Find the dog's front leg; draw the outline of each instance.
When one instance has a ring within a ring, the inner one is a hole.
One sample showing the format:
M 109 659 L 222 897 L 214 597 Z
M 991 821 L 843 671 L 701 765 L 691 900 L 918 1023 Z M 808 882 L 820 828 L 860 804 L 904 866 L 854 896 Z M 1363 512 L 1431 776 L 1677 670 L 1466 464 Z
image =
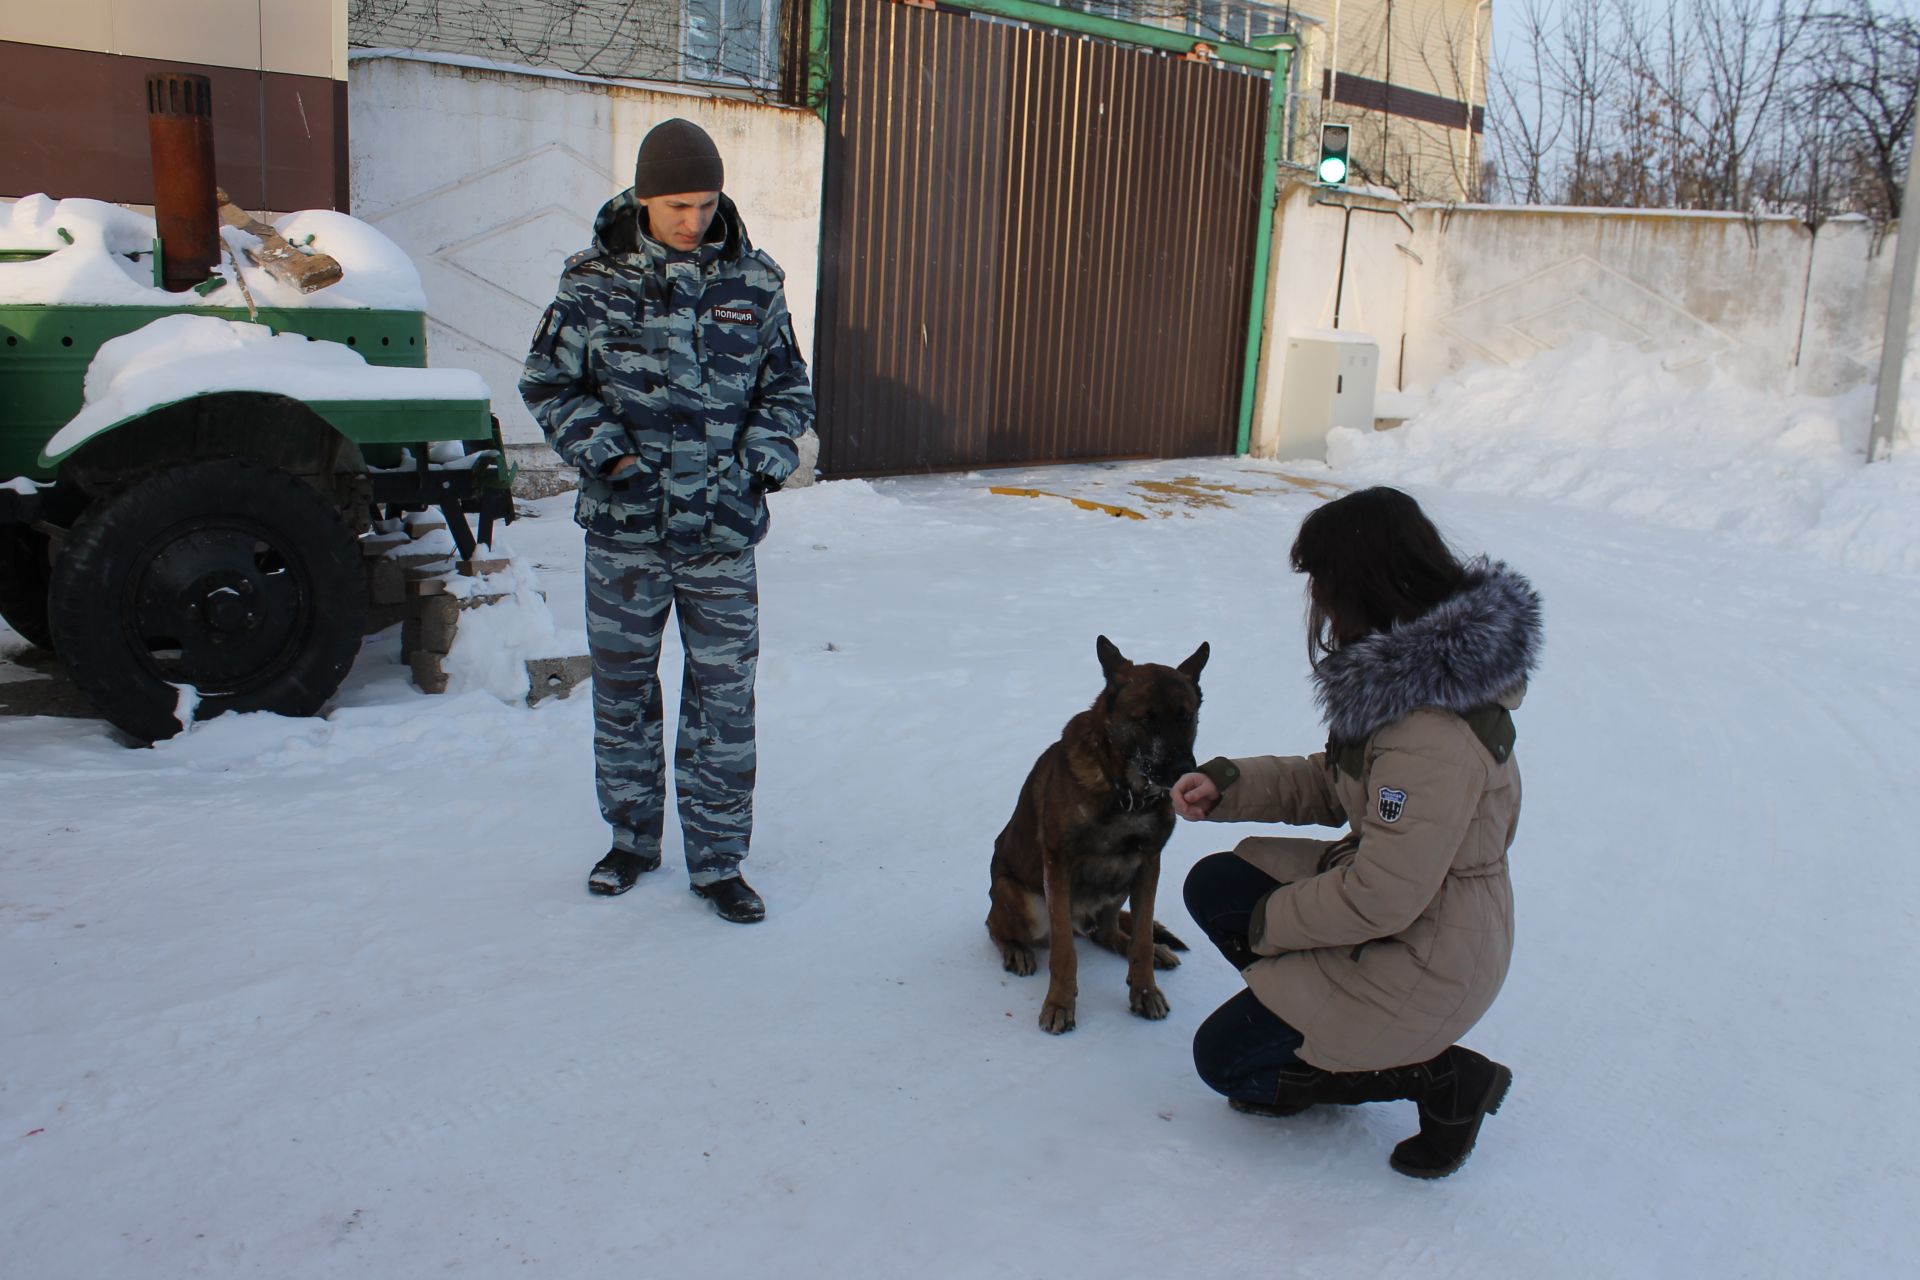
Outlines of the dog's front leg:
M 1160 857 L 1156 852 L 1142 859 L 1131 886 L 1131 930 L 1127 981 L 1130 993 L 1129 1005 L 1132 1012 L 1149 1020 L 1164 1019 L 1169 1011 L 1169 1004 L 1154 979 L 1154 938 L 1153 923 Z
M 1074 1029 L 1077 994 L 1077 959 L 1071 913 L 1071 887 L 1063 856 L 1052 850 L 1043 850 L 1044 882 L 1049 920 L 1049 953 L 1050 983 L 1039 1017 L 1039 1027 L 1050 1034 L 1060 1034 Z

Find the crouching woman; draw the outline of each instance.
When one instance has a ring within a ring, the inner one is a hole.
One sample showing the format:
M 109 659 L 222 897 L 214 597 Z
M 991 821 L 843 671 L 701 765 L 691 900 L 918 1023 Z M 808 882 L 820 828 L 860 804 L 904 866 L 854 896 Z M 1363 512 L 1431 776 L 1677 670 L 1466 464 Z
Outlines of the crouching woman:
M 1323 753 L 1210 761 L 1174 784 L 1173 804 L 1184 819 L 1349 827 L 1334 841 L 1256 836 L 1196 863 L 1184 886 L 1190 915 L 1242 974 L 1247 986 L 1199 1027 L 1193 1049 L 1201 1079 L 1246 1113 L 1287 1115 L 1315 1105 L 1410 1099 L 1418 1104 L 1420 1132 L 1396 1146 L 1390 1164 L 1410 1177 L 1445 1177 L 1465 1161 L 1486 1115 L 1497 1110 L 1512 1080 L 1511 1070 L 1455 1043 L 1488 1010 L 1507 974 L 1514 927 L 1507 857 L 1522 803 L 1513 718 L 1540 647 L 1540 601 L 1528 582 L 1499 563 L 1458 561 L 1413 498 L 1377 487 L 1328 502 L 1304 520 L 1291 552 L 1291 567 L 1308 578 L 1308 654 L 1330 737 Z

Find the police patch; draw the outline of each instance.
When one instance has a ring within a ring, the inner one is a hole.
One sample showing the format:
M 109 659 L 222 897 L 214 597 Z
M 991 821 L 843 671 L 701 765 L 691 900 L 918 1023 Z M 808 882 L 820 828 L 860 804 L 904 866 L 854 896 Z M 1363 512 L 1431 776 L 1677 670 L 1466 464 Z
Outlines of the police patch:
M 1403 813 L 1407 794 L 1404 790 L 1383 787 L 1379 788 L 1379 806 L 1381 821 L 1388 823 L 1397 822 Z
M 711 317 L 718 322 L 732 324 L 751 324 L 757 322 L 757 316 L 751 308 L 715 305 L 710 312 Z

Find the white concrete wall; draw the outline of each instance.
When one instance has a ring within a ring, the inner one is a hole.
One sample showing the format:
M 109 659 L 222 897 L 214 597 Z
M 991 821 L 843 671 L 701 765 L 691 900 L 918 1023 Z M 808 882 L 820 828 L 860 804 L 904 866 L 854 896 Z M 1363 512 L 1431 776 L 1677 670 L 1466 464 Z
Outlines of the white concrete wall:
M 629 185 L 637 146 L 650 127 L 674 115 L 690 119 L 713 134 L 727 168 L 726 192 L 739 206 L 754 244 L 770 253 L 786 272 L 786 293 L 803 350 L 812 352 L 825 135 L 819 118 L 806 110 L 404 58 L 355 58 L 349 79 L 353 212 L 381 229 L 412 255 L 426 285 L 432 363 L 476 369 L 487 379 L 509 444 L 539 444 L 541 435 L 516 394 L 520 366 L 539 316 L 552 299 L 563 259 L 590 243 L 592 219 L 605 200 Z
M 1832 394 L 1872 379 L 1885 315 L 1893 242 L 1860 219 L 1827 223 L 1815 235 L 1796 219 L 1662 211 L 1411 205 L 1401 207 L 1407 221 L 1378 211 L 1352 215 L 1338 327 L 1374 335 L 1381 349 L 1379 394 L 1423 389 L 1474 361 L 1512 363 L 1586 332 L 1602 332 L 1660 354 L 1667 367 L 1692 380 L 1719 375 L 1774 393 Z M 1321 438 L 1310 424 L 1285 423 L 1280 412 L 1283 342 L 1287 333 L 1332 326 L 1345 210 L 1313 202 L 1315 188 L 1300 186 L 1285 194 L 1276 213 L 1274 290 L 1253 439 L 1253 452 L 1264 456 L 1319 457 Z M 1391 210 L 1386 200 L 1352 201 Z

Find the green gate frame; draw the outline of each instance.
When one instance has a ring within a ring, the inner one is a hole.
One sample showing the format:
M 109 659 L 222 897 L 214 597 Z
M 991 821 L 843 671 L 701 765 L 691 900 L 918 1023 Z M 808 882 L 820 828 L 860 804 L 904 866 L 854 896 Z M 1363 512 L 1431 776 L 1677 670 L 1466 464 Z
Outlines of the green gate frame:
M 1287 137 L 1286 88 L 1299 39 L 1291 34 L 1257 37 L 1252 46 L 1209 41 L 1194 36 L 1057 7 L 1034 0 L 939 0 L 938 7 L 959 9 L 1189 56 L 1203 46 L 1209 59 L 1270 72 L 1268 115 L 1262 158 L 1260 213 L 1257 218 L 1254 272 L 1235 451 L 1242 456 L 1249 451 L 1260 352 L 1265 340 L 1271 290 L 1269 278 L 1273 221 L 1278 191 L 1278 168 Z M 810 6 L 808 29 L 808 91 L 823 122 L 829 122 L 831 0 L 805 0 Z M 922 7 L 937 7 L 921 0 Z

